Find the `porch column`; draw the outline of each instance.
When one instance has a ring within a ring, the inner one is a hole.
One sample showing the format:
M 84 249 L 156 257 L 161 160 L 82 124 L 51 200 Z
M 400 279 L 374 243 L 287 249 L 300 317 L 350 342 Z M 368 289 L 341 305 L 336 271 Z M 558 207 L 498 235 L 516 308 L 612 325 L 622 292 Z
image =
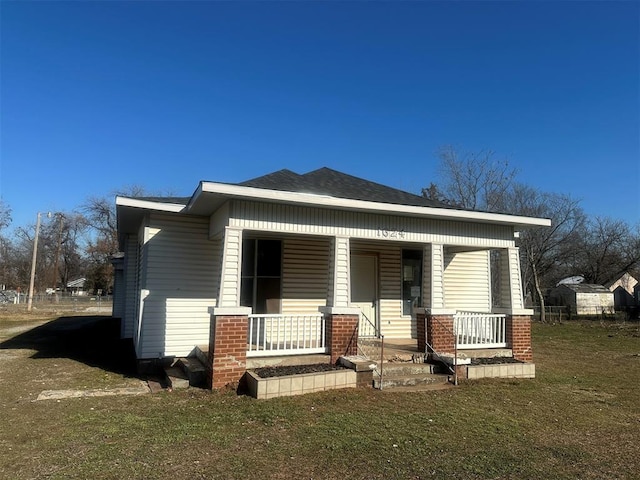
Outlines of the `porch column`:
M 518 360 L 529 362 L 533 359 L 531 343 L 531 315 L 522 315 L 508 314 L 506 318 L 506 336 L 507 344 L 512 350 L 513 357 Z
M 506 313 L 506 323 L 505 330 L 507 346 L 512 349 L 513 357 L 519 360 L 528 362 L 532 360 L 531 335 L 531 319 L 533 311 L 524 307 L 523 291 L 519 255 L 519 250 L 516 246 L 500 250 L 500 303 L 502 308 L 496 310 Z
M 332 240 L 332 247 L 330 251 L 331 256 L 329 265 L 330 269 L 327 306 L 340 308 L 349 307 L 351 299 L 350 292 L 350 242 L 348 237 L 334 237 Z
M 331 363 L 336 364 L 341 355 L 357 355 L 358 327 L 360 316 L 360 311 L 358 308 L 348 307 L 343 308 L 335 307 L 321 307 L 320 311 L 325 315 L 325 326 L 326 344 L 330 351 L 331 359 Z
M 240 287 L 242 256 L 242 229 L 226 226 L 223 236 L 222 256 L 218 297 L 215 307 L 209 308 L 210 318 L 210 330 L 208 360 L 208 383 L 211 388 L 222 388 L 226 386 L 236 387 L 246 370 L 247 333 L 248 329 L 248 316 L 251 312 L 251 307 L 240 307 Z
M 230 386 L 236 389 L 246 370 L 247 337 L 248 325 L 248 316 L 251 312 L 251 307 L 213 307 L 208 310 L 211 316 L 209 349 L 208 354 L 208 382 L 210 387 L 215 389 Z
M 417 324 L 418 344 L 419 351 L 426 352 L 427 343 L 437 352 L 453 353 L 455 340 L 453 332 L 455 311 L 446 310 L 444 291 L 444 244 L 429 244 L 424 246 L 423 259 L 423 302 L 425 308 L 415 310 Z
M 524 308 L 523 291 L 519 255 L 519 250 L 516 246 L 500 250 L 500 306 L 512 310 L 520 310 Z
M 348 237 L 334 237 L 332 241 L 327 306 L 319 308 L 325 317 L 325 329 L 326 345 L 330 349 L 331 363 L 336 363 L 341 355 L 357 355 L 358 329 L 360 310 L 350 306 L 350 243 Z
M 242 229 L 227 226 L 224 231 L 222 259 L 217 307 L 236 307 L 240 305 L 240 288 L 242 257 Z

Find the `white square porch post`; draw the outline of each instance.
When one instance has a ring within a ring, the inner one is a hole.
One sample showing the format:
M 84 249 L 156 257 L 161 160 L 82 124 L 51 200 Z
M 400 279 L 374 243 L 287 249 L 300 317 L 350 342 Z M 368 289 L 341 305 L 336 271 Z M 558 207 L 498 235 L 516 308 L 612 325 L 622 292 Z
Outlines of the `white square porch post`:
M 531 320 L 532 310 L 524 308 L 523 292 L 519 256 L 519 248 L 512 247 L 501 250 L 500 274 L 501 284 L 501 304 L 506 314 L 505 336 L 508 347 L 512 349 L 514 358 L 527 362 L 532 361 L 531 334 Z
M 501 259 L 500 264 L 500 281 L 501 285 L 500 292 L 500 306 L 507 309 L 509 313 L 517 313 L 524 309 L 524 305 L 520 264 L 519 255 L 519 250 L 516 246 L 500 250 Z
M 331 356 L 331 363 L 336 363 L 341 355 L 352 355 L 357 353 L 358 327 L 360 316 L 360 310 L 350 306 L 351 297 L 350 280 L 350 241 L 348 237 L 333 237 L 332 242 L 328 290 L 327 295 L 327 306 L 320 309 L 325 316 L 326 328 L 325 333 L 327 346 Z
M 209 312 L 211 317 L 208 358 L 208 383 L 211 388 L 220 388 L 230 385 L 237 386 L 246 370 L 247 333 L 248 329 L 248 316 L 251 312 L 251 307 L 240 307 L 240 296 L 242 253 L 242 229 L 227 226 L 224 231 L 222 261 L 220 276 L 220 283 L 217 306 L 210 308 Z
M 222 261 L 220 276 L 220 284 L 217 307 L 238 307 L 240 304 L 240 289 L 242 254 L 242 229 L 235 228 L 226 226 L 224 231 Z
M 332 270 L 329 279 L 329 298 L 327 298 L 327 305 L 331 307 L 338 307 L 340 308 L 349 307 L 351 298 L 350 291 L 350 242 L 348 237 L 334 237 L 332 241 L 332 245 L 330 262 L 333 263 L 329 266 Z
M 426 352 L 426 344 L 430 344 L 433 350 L 440 352 L 453 352 L 455 340 L 453 334 L 454 312 L 446 310 L 444 282 L 444 271 L 445 267 L 444 256 L 444 244 L 430 244 L 424 246 L 423 257 L 423 304 L 425 308 L 416 310 L 416 322 L 418 338 L 418 350 Z

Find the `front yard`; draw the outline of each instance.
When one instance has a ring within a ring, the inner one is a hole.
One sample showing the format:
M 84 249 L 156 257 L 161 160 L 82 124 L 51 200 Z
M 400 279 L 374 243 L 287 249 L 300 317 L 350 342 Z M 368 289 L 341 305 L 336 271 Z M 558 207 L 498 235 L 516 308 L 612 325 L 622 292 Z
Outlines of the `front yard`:
M 107 317 L 62 318 L 46 324 L 49 319 L 0 314 L 0 478 L 143 478 L 166 479 L 190 478 L 357 479 L 494 478 L 638 478 L 640 466 L 640 325 L 596 322 L 533 325 L 536 380 L 484 380 L 465 383 L 454 389 L 422 393 L 402 393 L 354 389 L 259 401 L 229 393 L 188 390 L 136 396 L 116 396 L 34 401 L 43 390 L 108 389 L 140 385 L 126 360 L 131 351 L 117 340 L 116 327 Z

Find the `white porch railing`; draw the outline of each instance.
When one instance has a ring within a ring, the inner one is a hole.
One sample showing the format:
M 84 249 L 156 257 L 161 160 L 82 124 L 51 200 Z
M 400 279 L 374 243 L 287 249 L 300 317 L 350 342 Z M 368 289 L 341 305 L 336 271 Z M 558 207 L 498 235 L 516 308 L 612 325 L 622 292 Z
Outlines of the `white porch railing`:
M 251 314 L 249 318 L 247 348 L 247 357 L 254 357 L 300 354 L 327 353 L 325 342 L 325 320 L 323 314 L 303 315 L 257 314 Z
M 454 317 L 454 331 L 456 336 L 458 348 L 470 349 L 491 348 L 503 348 L 507 346 L 506 339 L 506 315 L 502 314 L 481 313 L 467 312 L 457 312 Z

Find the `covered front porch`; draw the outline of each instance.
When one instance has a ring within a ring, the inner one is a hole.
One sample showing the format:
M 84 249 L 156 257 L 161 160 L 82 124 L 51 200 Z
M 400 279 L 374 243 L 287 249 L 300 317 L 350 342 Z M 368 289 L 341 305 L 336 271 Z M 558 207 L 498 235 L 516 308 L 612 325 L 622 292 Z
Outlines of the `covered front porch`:
M 509 355 L 524 361 L 531 361 L 528 311 L 523 309 L 517 248 L 464 247 L 434 243 L 418 244 L 399 238 L 381 240 L 295 235 L 264 235 L 257 231 L 227 228 L 223 240 L 223 256 L 218 303 L 211 310 L 211 331 L 209 353 L 213 387 L 217 387 L 238 379 L 248 361 L 259 359 L 263 365 L 275 357 L 326 354 L 329 362 L 335 363 L 341 355 L 366 355 L 375 361 L 389 360 L 396 351 L 398 356 L 435 354 L 457 358 L 457 352 L 493 350 L 493 356 Z

